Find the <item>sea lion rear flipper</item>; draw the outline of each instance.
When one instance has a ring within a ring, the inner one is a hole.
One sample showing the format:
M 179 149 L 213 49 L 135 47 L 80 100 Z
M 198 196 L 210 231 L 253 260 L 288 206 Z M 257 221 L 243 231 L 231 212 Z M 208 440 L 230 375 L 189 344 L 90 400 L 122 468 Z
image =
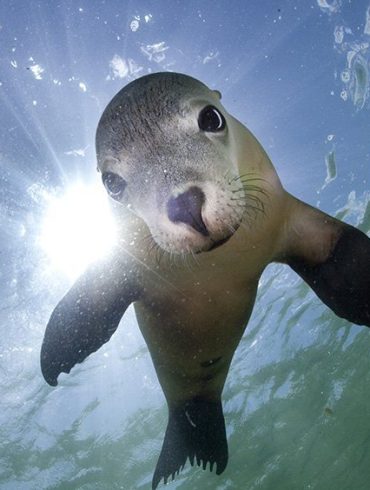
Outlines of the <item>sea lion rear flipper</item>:
M 117 270 L 122 266 L 115 258 L 111 259 L 90 267 L 77 281 L 55 308 L 47 325 L 41 350 L 41 370 L 46 381 L 53 386 L 57 385 L 58 375 L 62 372 L 68 373 L 76 363 L 81 363 L 88 355 L 97 350 L 108 341 L 116 329 L 123 314 L 131 302 L 135 300 L 137 296 L 131 282 L 122 271 L 119 276 Z
M 182 470 L 188 457 L 193 466 L 194 461 L 205 470 L 208 462 L 210 465 L 210 472 L 216 464 L 216 474 L 221 474 L 227 465 L 228 457 L 228 451 L 224 418 L 221 401 L 210 401 L 200 398 L 195 398 L 185 402 L 180 406 L 169 408 L 169 418 L 161 453 L 152 479 L 152 489 L 155 490 L 163 477 L 165 484 L 170 477 L 172 478 Z
M 357 324 L 370 326 L 370 240 L 365 233 L 353 227 L 335 219 L 307 205 L 299 203 L 305 207 L 300 209 L 300 226 L 296 224 L 295 230 L 299 230 L 295 237 L 294 251 L 286 261 L 310 286 L 322 301 L 332 309 L 337 315 Z

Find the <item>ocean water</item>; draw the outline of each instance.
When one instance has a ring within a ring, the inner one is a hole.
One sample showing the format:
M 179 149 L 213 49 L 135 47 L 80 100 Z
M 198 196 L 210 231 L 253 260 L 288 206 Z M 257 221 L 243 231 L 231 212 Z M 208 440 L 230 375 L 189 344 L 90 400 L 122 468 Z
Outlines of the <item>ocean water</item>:
M 128 310 L 112 340 L 66 376 L 62 375 L 56 389 L 46 385 L 39 369 L 39 353 L 45 326 L 55 305 L 89 260 L 103 252 L 110 232 L 106 214 L 98 214 L 106 205 L 95 169 L 94 134 L 100 114 L 113 95 L 128 82 L 150 72 L 171 70 L 186 73 L 221 91 L 225 107 L 253 131 L 268 152 L 287 191 L 370 234 L 370 0 L 177 1 L 19 1 L 3 0 L 0 4 L 0 284 L 0 488 L 5 490 L 58 489 L 149 489 L 168 418 L 165 402 L 132 309 Z M 262 276 L 253 316 L 234 357 L 223 394 L 230 458 L 226 471 L 220 476 L 188 465 L 167 489 L 200 489 L 281 490 L 316 489 L 362 490 L 370 487 L 370 330 L 337 318 L 287 266 L 270 265 Z M 97 250 L 90 250 L 92 242 L 99 242 Z

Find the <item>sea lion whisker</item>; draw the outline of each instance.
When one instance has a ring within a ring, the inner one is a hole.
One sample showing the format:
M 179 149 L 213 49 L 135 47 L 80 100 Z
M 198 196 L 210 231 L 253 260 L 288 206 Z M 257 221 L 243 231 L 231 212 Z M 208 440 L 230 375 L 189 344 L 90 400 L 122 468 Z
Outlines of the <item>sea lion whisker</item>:
M 185 263 L 186 267 L 189 271 L 193 271 L 194 270 L 192 266 L 192 262 L 190 262 L 191 254 L 183 252 L 183 259 Z
M 158 269 L 159 263 L 159 256 L 160 252 L 159 247 L 155 246 L 153 250 L 155 255 L 154 260 L 155 258 L 155 263 Z
M 265 179 L 261 177 L 249 177 L 245 178 L 246 176 L 246 174 L 245 174 L 241 176 L 240 180 L 243 181 L 249 182 L 249 181 L 253 182 L 254 181 L 261 181 L 267 183 L 269 182 Z
M 265 209 L 265 205 L 263 201 L 258 196 L 251 194 L 247 192 L 245 192 L 240 196 L 236 196 L 232 198 L 230 200 L 244 202 L 247 200 L 253 201 L 264 210 Z M 237 191 L 233 191 L 233 194 L 238 194 L 236 193 L 242 192 L 242 188 Z
M 248 175 L 257 175 L 256 172 L 248 172 L 243 174 L 242 174 L 233 178 L 231 181 L 232 182 L 238 181 L 238 180 L 242 179 Z M 256 178 L 257 180 L 260 178 Z M 254 177 L 253 179 L 255 179 Z
M 260 193 L 268 197 L 269 194 L 266 191 L 266 190 L 258 186 L 245 184 L 243 182 L 243 188 L 246 192 L 250 191 L 251 192 L 255 192 Z
M 265 205 L 263 201 L 257 196 L 252 195 L 248 194 L 247 194 L 244 196 L 246 201 L 247 200 L 248 200 L 253 202 L 264 211 L 265 209 Z
M 176 262 L 179 254 L 177 254 L 172 251 L 170 253 L 170 265 L 175 268 L 179 267 L 178 266 Z
M 164 252 L 162 248 L 156 243 L 155 252 L 155 259 L 157 267 L 159 267 L 164 254 Z
M 238 182 L 244 185 L 244 184 L 255 185 L 257 186 L 256 182 L 262 182 L 267 185 L 268 183 L 265 179 L 259 178 L 248 178 L 246 179 L 244 178 L 236 182 Z
M 253 206 L 252 204 L 247 204 L 249 203 L 245 202 L 248 198 L 249 200 L 248 196 L 245 196 L 241 197 L 232 197 L 231 196 L 230 201 L 240 202 L 245 203 L 245 206 L 251 209 L 255 209 L 262 212 L 265 212 L 265 207 L 262 203 L 262 201 L 259 201 L 257 206 Z M 252 199 L 251 199 L 252 201 L 254 200 Z
M 200 263 L 194 251 L 192 249 L 190 252 L 193 260 L 197 267 L 201 266 L 200 265 Z
M 153 241 L 150 244 L 149 242 L 148 249 L 149 254 L 151 254 L 153 251 L 158 245 Z
M 192 270 L 193 271 L 199 267 L 199 262 L 195 259 L 195 255 L 193 250 L 190 250 L 190 253 L 187 254 L 190 265 L 190 270 Z

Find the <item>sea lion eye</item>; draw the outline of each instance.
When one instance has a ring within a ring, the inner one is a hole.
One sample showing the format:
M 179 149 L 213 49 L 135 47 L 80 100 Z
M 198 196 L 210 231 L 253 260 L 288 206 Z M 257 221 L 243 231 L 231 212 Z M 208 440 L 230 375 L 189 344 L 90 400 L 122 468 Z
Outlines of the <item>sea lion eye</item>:
M 224 116 L 213 106 L 206 106 L 200 113 L 198 119 L 198 124 L 200 129 L 204 131 L 211 132 L 216 132 L 221 131 L 226 127 L 226 123 Z
M 112 198 L 119 201 L 121 198 L 127 184 L 125 180 L 118 175 L 114 173 L 110 172 L 105 172 L 102 176 L 103 183 L 109 194 Z

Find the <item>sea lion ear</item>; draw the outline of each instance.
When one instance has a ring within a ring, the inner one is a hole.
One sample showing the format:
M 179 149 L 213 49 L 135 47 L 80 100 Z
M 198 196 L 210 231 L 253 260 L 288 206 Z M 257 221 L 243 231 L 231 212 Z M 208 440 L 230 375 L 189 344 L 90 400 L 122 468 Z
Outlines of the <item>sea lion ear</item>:
M 295 235 L 290 242 L 290 252 L 285 262 L 306 281 L 322 301 L 332 309 L 337 315 L 357 324 L 370 326 L 370 240 L 366 234 L 355 228 L 331 217 L 322 212 L 296 200 L 297 207 L 296 218 L 292 218 L 291 234 Z
M 56 386 L 58 375 L 63 372 L 68 373 L 76 363 L 81 363 L 88 355 L 97 350 L 108 341 L 117 328 L 123 314 L 129 305 L 138 296 L 129 279 L 123 273 L 119 278 L 117 272 L 117 260 L 109 260 L 89 268 L 59 303 L 52 313 L 46 329 L 41 350 L 41 370 L 46 381 L 52 386 Z
M 220 101 L 222 98 L 222 94 L 221 92 L 217 90 L 213 90 L 213 92 L 218 98 Z

